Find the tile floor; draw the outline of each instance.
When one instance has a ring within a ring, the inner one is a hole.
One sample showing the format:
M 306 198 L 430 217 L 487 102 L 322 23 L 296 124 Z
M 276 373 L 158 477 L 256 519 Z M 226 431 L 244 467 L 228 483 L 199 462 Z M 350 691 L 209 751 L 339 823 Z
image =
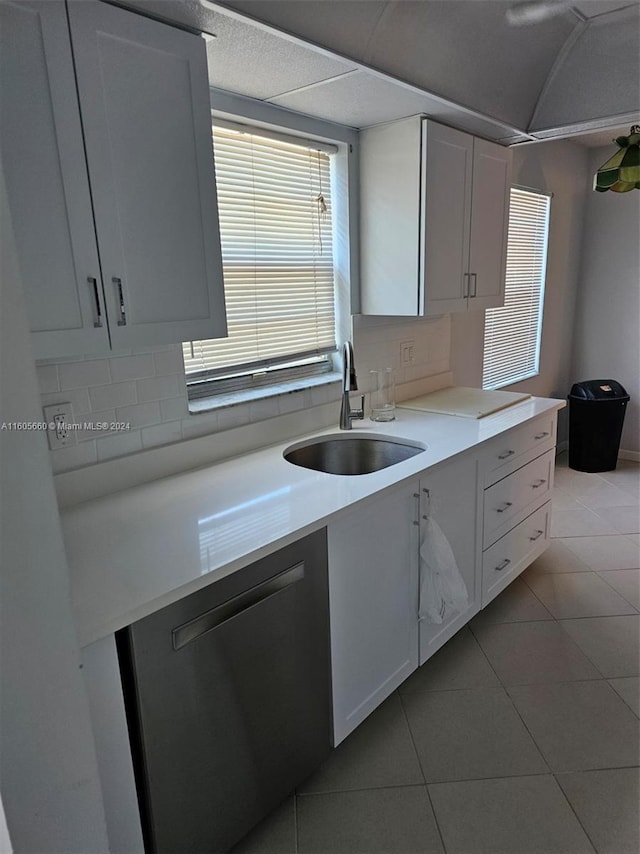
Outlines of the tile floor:
M 640 851 L 639 778 L 640 475 L 640 465 L 621 461 L 615 471 L 596 475 L 572 471 L 562 456 L 557 460 L 552 543 L 547 552 L 405 683 L 354 732 L 301 788 L 233 850 L 239 854 L 528 854 L 636 854 Z

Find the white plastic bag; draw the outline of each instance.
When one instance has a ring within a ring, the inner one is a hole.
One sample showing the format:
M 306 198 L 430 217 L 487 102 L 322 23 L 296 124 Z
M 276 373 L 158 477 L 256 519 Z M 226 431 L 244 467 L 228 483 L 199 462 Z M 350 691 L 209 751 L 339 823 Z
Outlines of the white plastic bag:
M 426 520 L 420 549 L 421 567 L 421 582 L 419 615 L 421 620 L 427 620 L 433 623 L 440 624 L 453 613 L 465 610 L 468 605 L 468 595 L 466 585 L 457 565 L 451 546 L 439 525 L 429 516 Z

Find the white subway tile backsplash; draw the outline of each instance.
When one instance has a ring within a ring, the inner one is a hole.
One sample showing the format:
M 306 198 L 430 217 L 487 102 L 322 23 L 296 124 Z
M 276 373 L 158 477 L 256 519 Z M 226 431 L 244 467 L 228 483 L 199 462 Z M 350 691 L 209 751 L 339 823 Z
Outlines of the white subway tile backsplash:
M 67 389 L 106 385 L 111 382 L 108 359 L 97 359 L 92 361 L 75 362 L 59 364 L 58 371 L 61 389 Z
M 160 401 L 160 407 L 161 417 L 163 422 L 168 422 L 176 420 L 181 420 L 188 416 L 188 404 L 186 394 L 183 396 Z
M 75 434 L 78 442 L 82 442 L 100 438 L 100 437 L 111 434 L 115 429 L 113 426 L 116 421 L 116 413 L 114 409 L 110 409 L 86 414 L 74 417 L 75 424 L 82 425 L 82 429 L 76 431 Z
M 155 364 L 155 373 L 159 376 L 163 376 L 171 374 L 179 374 L 184 375 L 184 363 L 181 346 L 178 345 L 170 349 L 154 352 L 153 357 Z
M 84 388 L 70 389 L 62 391 L 41 395 L 41 402 L 43 407 L 47 405 L 67 402 L 71 403 L 74 416 L 83 415 L 90 411 L 90 405 L 88 389 Z
M 146 377 L 153 377 L 155 374 L 155 366 L 153 354 L 143 354 L 110 359 L 110 369 L 113 382 L 120 382 L 128 380 L 135 380 Z
M 56 365 L 37 365 L 36 370 L 38 382 L 41 394 L 59 391 L 58 369 Z
M 85 442 L 51 451 L 52 468 L 54 473 L 58 473 L 84 467 L 96 463 L 98 459 L 95 440 L 93 441 Z
M 279 413 L 284 414 L 300 410 L 306 408 L 306 397 L 304 388 L 296 391 L 281 395 L 277 398 Z
M 182 440 L 182 426 L 180 421 L 173 421 L 141 429 L 142 442 L 143 448 L 154 447 Z
M 233 428 L 249 424 L 251 420 L 250 404 L 244 403 L 218 410 L 217 415 L 217 429 L 220 431 L 233 429 Z
M 139 430 L 131 430 L 133 431 L 118 433 L 104 438 L 98 439 L 96 443 L 97 447 L 98 460 L 102 461 L 126 455 L 141 450 L 142 446 L 141 434 Z
M 92 411 L 98 411 L 106 409 L 129 405 L 137 402 L 136 385 L 135 381 L 128 381 L 120 383 L 113 383 L 107 386 L 101 386 L 89 389 L 89 393 Z
M 218 423 L 218 412 L 209 413 L 196 415 L 182 420 L 182 434 L 184 439 L 194 438 L 199 437 L 217 432 L 219 428 Z
M 258 421 L 271 418 L 277 416 L 279 413 L 278 402 L 277 397 L 270 397 L 250 402 L 250 421 Z
M 116 410 L 117 421 L 128 423 L 132 430 L 157 424 L 161 422 L 159 403 L 155 401 L 134 405 L 119 407 Z
M 173 374 L 166 376 L 160 376 L 147 379 L 141 379 L 137 381 L 137 395 L 139 403 L 177 397 L 180 392 L 180 384 L 178 374 Z
M 268 421 L 276 416 L 299 412 L 302 419 L 310 408 L 339 401 L 340 383 L 321 385 L 189 416 L 181 345 L 168 345 L 120 352 L 107 357 L 87 357 L 41 361 L 37 364 L 42 404 L 71 402 L 76 422 L 127 421 L 131 429 L 106 435 L 90 434 L 88 430 L 77 434 L 78 445 L 52 452 L 54 471 L 61 472 L 153 447 L 227 430 L 264 420 L 261 437 L 277 429 L 277 423 Z M 407 382 L 401 392 L 404 398 L 423 392 L 424 381 L 438 374 L 448 374 L 450 363 L 450 316 L 435 318 L 370 318 L 356 315 L 353 320 L 353 340 L 360 391 L 369 395 L 372 387 L 371 370 L 392 366 L 397 386 Z M 414 340 L 414 362 L 407 366 L 400 366 L 400 342 Z

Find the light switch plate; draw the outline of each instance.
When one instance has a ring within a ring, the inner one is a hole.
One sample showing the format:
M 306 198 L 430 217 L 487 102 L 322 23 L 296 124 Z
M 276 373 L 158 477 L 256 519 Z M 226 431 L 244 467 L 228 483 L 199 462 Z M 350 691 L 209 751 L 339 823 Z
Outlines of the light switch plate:
M 414 361 L 414 351 L 415 343 L 413 339 L 407 340 L 400 343 L 400 366 L 412 365 Z

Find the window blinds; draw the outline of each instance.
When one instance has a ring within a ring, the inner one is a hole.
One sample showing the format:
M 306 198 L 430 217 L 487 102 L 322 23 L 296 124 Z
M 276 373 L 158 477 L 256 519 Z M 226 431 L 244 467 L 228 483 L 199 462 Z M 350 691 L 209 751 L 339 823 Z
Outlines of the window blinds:
M 256 129 L 240 130 L 215 125 L 213 130 L 222 253 L 229 336 L 225 339 L 186 342 L 183 346 L 187 375 L 228 376 L 335 350 L 334 284 L 330 187 L 330 159 L 328 153 L 284 139 L 262 137 Z
M 546 265 L 550 202 L 549 196 L 518 188 L 511 188 L 504 307 L 486 310 L 485 324 L 483 378 L 483 389 L 494 389 L 535 375 L 538 371 Z

